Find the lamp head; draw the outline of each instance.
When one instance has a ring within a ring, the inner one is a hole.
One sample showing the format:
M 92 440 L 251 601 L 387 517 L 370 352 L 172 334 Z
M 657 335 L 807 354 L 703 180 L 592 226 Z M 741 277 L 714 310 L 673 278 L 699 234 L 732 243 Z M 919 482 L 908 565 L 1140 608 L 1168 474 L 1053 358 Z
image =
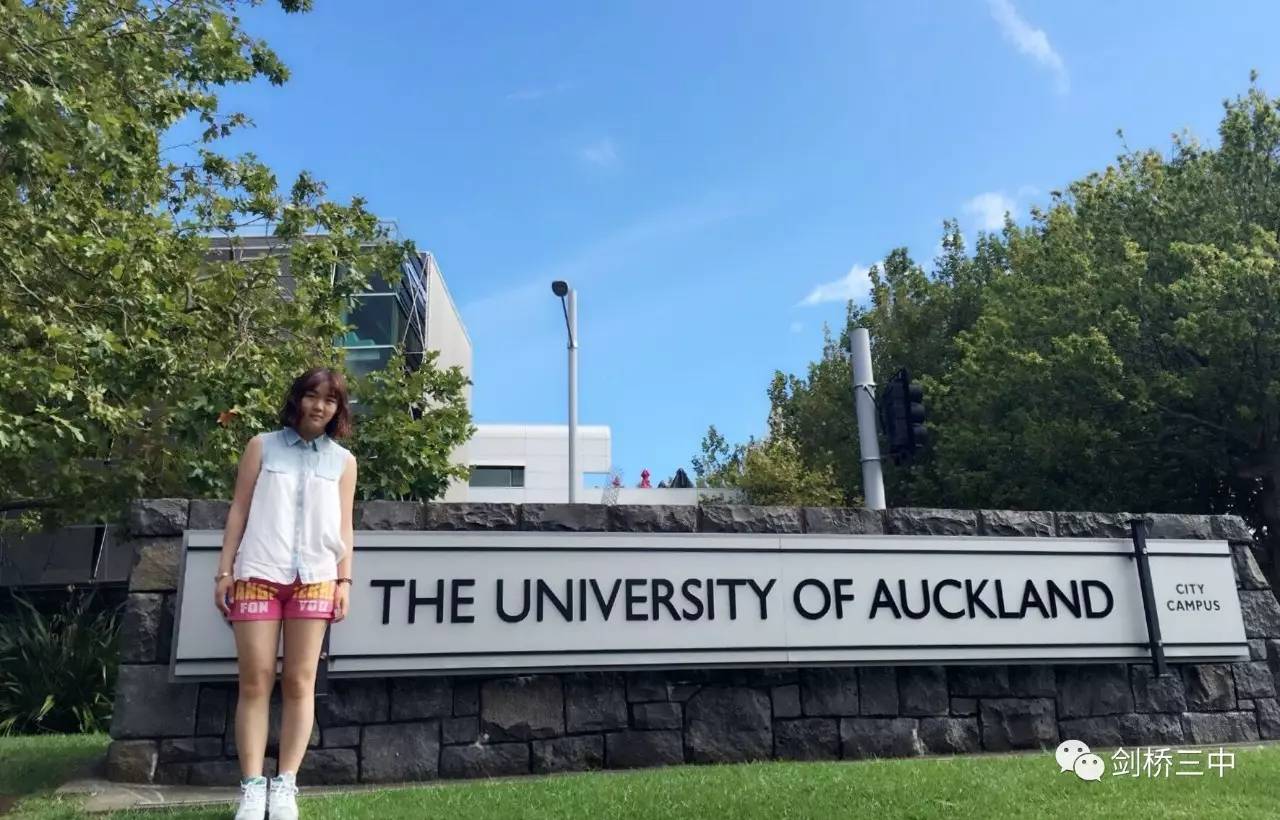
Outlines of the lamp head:
M 562 298 L 566 296 L 568 292 L 568 285 L 565 281 L 557 280 L 552 282 L 552 290 L 555 295 Z

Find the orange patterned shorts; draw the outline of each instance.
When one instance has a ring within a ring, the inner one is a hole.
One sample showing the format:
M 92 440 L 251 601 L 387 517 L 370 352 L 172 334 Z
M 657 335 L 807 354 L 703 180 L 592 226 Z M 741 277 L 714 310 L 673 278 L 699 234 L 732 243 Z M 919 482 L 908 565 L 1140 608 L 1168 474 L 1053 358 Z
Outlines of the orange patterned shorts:
M 308 584 L 296 580 L 291 584 L 282 584 L 258 578 L 235 581 L 228 620 L 241 621 L 296 619 L 332 619 L 334 615 L 334 600 L 337 582 L 330 581 Z

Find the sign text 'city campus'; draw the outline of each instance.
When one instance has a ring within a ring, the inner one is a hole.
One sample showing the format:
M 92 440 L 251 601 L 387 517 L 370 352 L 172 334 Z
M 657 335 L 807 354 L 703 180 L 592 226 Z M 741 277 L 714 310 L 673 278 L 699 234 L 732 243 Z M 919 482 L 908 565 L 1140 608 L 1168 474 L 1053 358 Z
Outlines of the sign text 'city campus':
M 905 619 L 922 619 L 934 614 L 946 619 L 1103 618 L 1112 612 L 1115 598 L 1105 581 L 1089 579 L 1026 581 L 1008 585 L 1001 579 L 877 579 L 869 595 L 859 595 L 854 578 L 806 578 L 795 583 L 786 595 L 779 594 L 778 578 L 687 578 L 680 580 L 652 577 L 642 578 L 496 579 L 489 603 L 476 601 L 482 594 L 475 578 L 434 579 L 372 578 L 368 584 L 381 592 L 381 621 L 384 625 L 402 617 L 409 624 L 424 622 L 460 624 L 475 623 L 476 606 L 486 606 L 504 622 L 671 621 L 737 620 L 740 615 L 767 620 L 777 606 L 790 606 L 805 620 L 853 617 Z

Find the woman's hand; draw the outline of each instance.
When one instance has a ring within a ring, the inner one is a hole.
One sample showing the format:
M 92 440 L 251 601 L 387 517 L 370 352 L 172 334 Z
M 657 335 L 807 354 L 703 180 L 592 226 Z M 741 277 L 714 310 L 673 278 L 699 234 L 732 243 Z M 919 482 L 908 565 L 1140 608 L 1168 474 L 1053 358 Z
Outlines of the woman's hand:
M 229 604 L 230 593 L 234 584 L 234 579 L 230 574 L 217 580 L 215 587 L 215 605 L 224 617 L 229 617 L 230 611 L 230 602 Z
M 349 608 L 350 584 L 346 583 L 337 583 L 334 598 L 334 612 L 333 623 L 341 622 L 348 614 Z

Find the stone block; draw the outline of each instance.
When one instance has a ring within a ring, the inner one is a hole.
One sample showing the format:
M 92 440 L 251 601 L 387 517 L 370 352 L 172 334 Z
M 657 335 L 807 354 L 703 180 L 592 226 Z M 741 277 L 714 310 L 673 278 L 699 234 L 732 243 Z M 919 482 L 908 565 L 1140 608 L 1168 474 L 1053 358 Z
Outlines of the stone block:
M 1112 538 L 1126 538 L 1131 536 L 1130 526 L 1127 522 L 1132 516 L 1125 513 L 1059 512 L 1055 514 L 1058 537 Z
M 329 681 L 329 695 L 316 700 L 316 717 L 318 725 L 322 728 L 346 725 L 384 722 L 389 719 L 389 699 L 386 679 L 373 679 L 333 680 Z
M 919 731 L 919 721 L 914 718 L 881 718 L 860 717 L 841 719 L 839 724 L 842 755 L 845 759 L 876 757 L 899 757 L 923 754 L 925 750 Z
M 365 782 L 396 782 L 433 779 L 438 776 L 440 759 L 439 721 L 431 720 L 422 722 L 370 725 L 364 726 L 360 754 L 360 781 Z
M 582 771 L 603 768 L 605 761 L 605 743 L 603 735 L 583 735 L 531 741 L 531 770 L 537 774 L 543 774 L 572 771 Z
M 1185 690 L 1182 675 L 1175 669 L 1160 677 L 1156 676 L 1153 665 L 1131 665 L 1131 676 L 1136 712 L 1158 712 L 1181 713 L 1187 709 Z
M 565 705 L 560 678 L 550 675 L 533 675 L 490 680 L 483 683 L 481 691 L 481 729 L 496 741 L 525 740 L 563 735 L 565 731 L 564 713 Z
M 1053 700 L 1046 698 L 995 698 L 981 700 L 979 704 L 982 730 L 983 748 L 988 751 L 1001 751 L 1015 749 L 1051 748 L 1057 745 L 1059 738 Z
M 186 737 L 164 739 L 159 742 L 159 763 L 184 763 L 221 758 L 223 753 L 223 743 L 221 738 L 215 737 Z
M 421 678 L 395 678 L 391 679 L 390 704 L 390 720 L 395 721 L 417 720 L 448 717 L 452 714 L 453 694 L 450 679 L 443 677 L 425 677 Z
M 440 754 L 440 775 L 447 778 L 474 778 L 512 776 L 526 774 L 530 772 L 530 752 L 528 743 L 518 742 L 483 744 L 444 747 Z
M 950 714 L 953 716 L 969 716 L 978 714 L 978 701 L 974 698 L 951 698 L 950 705 Z
M 704 532 L 745 533 L 802 533 L 800 508 L 785 506 L 757 506 L 731 504 L 727 505 L 700 505 L 699 531 Z
M 1150 713 L 1148 714 L 1127 714 L 1119 716 L 1122 739 L 1125 745 L 1178 745 L 1186 742 L 1180 715 L 1174 714 Z
M 188 525 L 189 500 L 184 498 L 135 499 L 129 505 L 127 519 L 127 530 L 133 536 L 179 536 Z
M 1158 513 L 1144 515 L 1148 525 L 1147 536 L 1153 539 L 1209 539 L 1211 535 L 1209 516 L 1188 514 L 1165 514 Z
M 225 528 L 231 502 L 227 500 L 193 499 L 189 501 L 189 512 L 187 528 L 194 530 L 221 530 Z
M 360 745 L 361 735 L 361 730 L 359 726 L 343 726 L 324 729 L 322 736 L 322 748 L 356 747 Z
M 773 687 L 771 691 L 773 708 L 773 717 L 778 718 L 786 718 L 799 717 L 801 714 L 800 689 L 799 685 L 790 684 L 782 686 Z
M 157 654 L 164 615 L 165 596 L 161 593 L 139 593 L 131 593 L 127 598 L 119 632 L 119 655 L 121 663 L 147 664 L 158 662 Z
M 605 763 L 610 768 L 635 768 L 678 764 L 684 762 L 684 755 L 681 733 L 673 730 L 630 730 L 606 733 L 605 738 Z
M 1280 739 L 1280 705 L 1275 698 L 1263 698 L 1255 701 L 1256 714 L 1260 737 L 1265 740 Z
M 664 673 L 656 671 L 640 671 L 626 673 L 626 697 L 629 702 L 647 702 L 669 700 L 671 693 L 671 684 Z
M 153 782 L 158 785 L 187 785 L 190 775 L 191 763 L 169 763 L 157 765 Z
M 178 765 L 188 766 L 187 783 L 192 786 L 236 787 L 242 777 L 238 760 L 228 759 L 229 760 L 206 761 Z M 263 775 L 269 778 L 275 776 L 277 762 L 275 758 L 268 757 L 263 760 Z
M 1055 670 L 1053 666 L 1041 664 L 1039 665 L 1018 665 L 1009 667 L 1009 677 L 1011 695 L 1022 697 L 1053 697 L 1057 694 Z
M 543 503 L 543 504 L 523 504 L 520 529 L 530 531 L 584 531 L 599 532 L 608 530 L 607 507 L 603 505 L 589 504 Z
M 926 753 L 935 754 L 966 754 L 976 752 L 981 749 L 979 726 L 976 718 L 948 717 L 922 717 L 919 722 L 919 736 Z
M 983 535 L 1013 537 L 1052 537 L 1056 535 L 1053 513 L 1048 511 L 981 510 L 979 514 L 980 525 L 979 533 Z
M 568 675 L 563 678 L 566 726 L 569 733 L 576 733 L 627 728 L 627 716 L 626 683 L 623 675 L 616 673 L 590 673 Z
M 168 681 L 168 667 L 161 665 L 121 665 L 118 671 L 111 731 L 112 738 L 122 739 L 193 735 L 195 729 L 198 688 L 197 684 L 173 684 Z
M 452 717 L 444 719 L 441 727 L 443 744 L 452 744 L 471 743 L 479 741 L 479 722 L 477 717 L 472 716 Z
M 228 713 L 230 709 L 229 699 L 232 695 L 228 688 L 217 684 L 201 684 L 199 693 L 196 726 L 196 734 L 202 736 L 208 735 L 221 736 L 225 733 Z
M 689 760 L 693 762 L 737 762 L 771 758 L 773 745 L 771 707 L 768 696 L 757 689 L 720 687 L 704 687 L 685 704 L 686 731 L 685 739 Z
M 607 507 L 608 529 L 612 531 L 633 532 L 695 532 L 697 528 L 697 507 L 693 505 L 638 505 L 613 505 Z
M 1231 666 L 1227 664 L 1196 664 L 1182 667 L 1182 671 L 1186 695 L 1188 709 L 1197 712 L 1219 710 L 1234 710 L 1236 706 L 1236 697 Z
M 1007 696 L 1012 693 L 1010 685 L 1008 667 L 999 665 L 989 666 L 948 666 L 949 690 L 952 697 L 994 697 Z
M 1250 658 L 1253 660 L 1267 660 L 1266 639 L 1248 639 Z
M 1065 719 L 1060 722 L 1059 727 L 1063 738 L 1081 740 L 1091 748 L 1118 747 L 1125 744 L 1124 734 L 1120 715 L 1101 716 Z
M 298 783 L 305 785 L 320 785 L 353 784 L 359 782 L 359 766 L 356 750 L 347 748 L 322 748 L 308 750 L 297 773 Z
M 883 512 L 862 508 L 834 507 L 804 507 L 802 511 L 803 530 L 808 533 L 819 534 L 882 534 L 884 530 Z
M 816 668 L 802 670 L 801 683 L 801 695 L 802 711 L 807 716 L 850 716 L 858 714 L 859 705 L 857 669 L 853 668 Z
M 1241 517 L 1233 515 L 1216 515 L 1209 517 L 1210 532 L 1213 539 L 1235 542 L 1249 542 L 1253 540 L 1252 533 Z
M 1259 698 L 1274 697 L 1276 693 L 1275 682 L 1269 665 L 1264 661 L 1231 664 L 1236 687 L 1236 694 L 1238 698 Z
M 455 681 L 453 688 L 453 715 L 458 716 L 479 715 L 479 681 L 466 679 L 460 679 Z
M 1259 740 L 1259 723 L 1255 714 L 1251 712 L 1228 711 L 1201 713 L 1188 712 L 1181 716 L 1187 743 L 1194 744 L 1243 742 Z
M 977 535 L 978 517 L 976 511 L 925 508 L 896 508 L 885 511 L 885 533 L 907 535 Z
M 1255 590 L 1269 589 L 1269 582 L 1260 567 L 1250 546 L 1242 544 L 1235 544 L 1230 547 L 1238 587 L 1242 589 Z
M 129 592 L 173 592 L 177 589 L 179 564 L 181 556 L 181 543 L 178 539 L 154 539 L 136 542 L 131 546 L 135 556 L 129 579 Z
M 108 747 L 105 770 L 107 779 L 118 782 L 145 783 L 153 782 L 158 762 L 158 743 L 153 740 L 113 740 Z
M 831 760 L 840 758 L 840 740 L 838 718 L 802 718 L 800 719 L 774 720 L 773 731 L 776 758 L 790 760 Z
M 1063 719 L 1123 713 L 1134 711 L 1134 703 L 1127 666 L 1122 664 L 1084 664 L 1057 667 L 1058 716 Z
M 430 503 L 425 505 L 426 519 L 425 528 L 429 530 L 514 530 L 519 528 L 520 509 L 518 505 L 509 503 Z
M 899 712 L 899 696 L 896 670 L 892 667 L 864 667 L 859 670 L 860 715 L 871 716 L 897 716 Z
M 632 705 L 633 727 L 639 729 L 680 729 L 682 725 L 682 704 L 670 702 L 656 702 L 654 703 L 637 703 Z
M 356 528 L 363 530 L 423 530 L 425 516 L 423 506 L 419 501 L 369 500 L 357 503 L 356 518 Z

